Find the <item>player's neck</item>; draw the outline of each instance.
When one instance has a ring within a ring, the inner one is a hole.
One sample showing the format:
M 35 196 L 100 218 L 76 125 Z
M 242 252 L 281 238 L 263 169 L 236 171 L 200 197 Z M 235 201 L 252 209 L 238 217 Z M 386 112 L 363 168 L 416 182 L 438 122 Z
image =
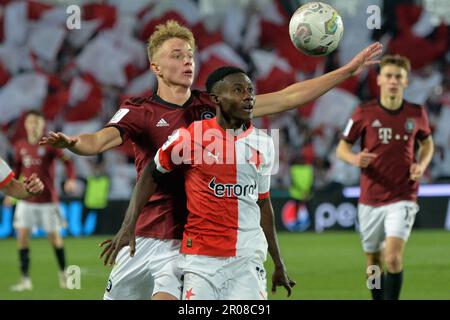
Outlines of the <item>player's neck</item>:
M 31 145 L 37 145 L 40 139 L 39 138 L 31 137 L 27 137 L 27 142 Z
M 157 94 L 159 97 L 167 102 L 178 105 L 182 106 L 190 97 L 191 95 L 191 91 L 189 87 L 173 86 L 168 86 L 165 84 L 158 83 L 158 87 Z
M 381 103 L 384 108 L 391 110 L 396 110 L 400 108 L 402 104 L 403 100 L 403 97 L 401 96 L 393 96 L 381 95 L 380 100 Z
M 236 130 L 241 128 L 245 123 L 245 121 L 236 119 L 230 118 L 221 113 L 218 109 L 216 116 L 216 120 L 220 127 L 221 127 L 225 130 L 227 129 L 231 129 Z

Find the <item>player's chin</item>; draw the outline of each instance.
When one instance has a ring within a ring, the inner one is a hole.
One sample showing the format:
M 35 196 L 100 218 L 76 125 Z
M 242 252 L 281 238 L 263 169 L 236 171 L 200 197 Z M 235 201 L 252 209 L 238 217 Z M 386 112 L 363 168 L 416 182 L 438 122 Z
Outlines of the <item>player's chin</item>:
M 239 116 L 239 119 L 244 122 L 247 122 L 253 119 L 253 112 L 244 112 L 246 111 L 242 112 Z
M 191 87 L 193 83 L 193 75 L 192 77 L 188 77 L 186 76 L 179 80 L 180 85 L 187 87 Z

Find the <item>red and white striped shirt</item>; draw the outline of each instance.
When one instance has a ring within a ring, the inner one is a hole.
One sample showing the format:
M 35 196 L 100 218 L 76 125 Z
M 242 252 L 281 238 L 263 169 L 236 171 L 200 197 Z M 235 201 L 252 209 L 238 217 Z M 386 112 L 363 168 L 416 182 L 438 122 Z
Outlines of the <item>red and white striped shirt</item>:
M 217 124 L 216 118 L 196 122 L 186 128 L 178 129 L 158 151 L 154 158 L 158 171 L 166 173 L 178 166 L 183 167 L 185 174 L 185 186 L 187 197 L 188 218 L 183 236 L 181 253 L 223 257 L 241 256 L 256 253 L 266 257 L 267 243 L 260 224 L 260 209 L 256 201 L 269 196 L 270 175 L 274 161 L 274 145 L 271 137 L 262 131 L 251 126 L 245 130 L 225 130 Z
M 4 160 L 0 158 L 0 188 L 2 188 L 6 186 L 14 177 L 14 173 L 13 172 L 10 168 L 4 161 Z

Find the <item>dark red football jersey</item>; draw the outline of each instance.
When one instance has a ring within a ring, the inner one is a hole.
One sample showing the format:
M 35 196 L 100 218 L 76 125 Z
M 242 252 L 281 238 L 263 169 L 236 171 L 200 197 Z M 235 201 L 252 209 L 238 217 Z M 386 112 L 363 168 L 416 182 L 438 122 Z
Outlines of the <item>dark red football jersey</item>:
M 370 152 L 378 155 L 367 168 L 361 170 L 361 188 L 360 203 L 373 206 L 379 206 L 403 200 L 415 201 L 417 197 L 418 183 L 410 180 L 410 166 L 415 162 L 414 153 L 414 145 L 416 140 L 422 140 L 428 137 L 431 133 L 425 108 L 421 106 L 404 101 L 399 109 L 394 111 L 384 108 L 378 100 L 374 100 L 356 108 L 343 133 L 343 139 L 352 144 L 361 138 L 361 150 L 367 148 Z
M 48 146 L 32 145 L 25 140 L 20 140 L 14 145 L 15 151 L 15 173 L 17 177 L 21 176 L 28 177 L 35 172 L 44 184 L 44 189 L 41 194 L 27 198 L 25 201 L 37 203 L 43 203 L 58 202 L 58 196 L 54 186 L 55 170 L 55 162 L 59 159 L 63 160 L 65 165 L 68 178 L 75 179 L 75 173 L 72 161 L 64 155 L 64 153 L 61 149 L 53 148 Z
M 166 102 L 155 94 L 147 98 L 133 98 L 123 103 L 120 108 L 107 125 L 115 127 L 119 130 L 123 141 L 131 140 L 135 154 L 135 162 L 138 178 L 148 162 L 152 161 L 157 151 L 178 128 L 187 127 L 196 120 L 208 119 L 215 116 L 215 109 L 207 93 L 193 90 L 191 96 L 187 102 L 181 106 Z M 136 227 L 136 235 L 146 237 L 165 239 L 181 239 L 187 215 L 183 173 L 180 168 L 166 175 L 158 185 L 156 192 L 150 199 L 139 216 Z

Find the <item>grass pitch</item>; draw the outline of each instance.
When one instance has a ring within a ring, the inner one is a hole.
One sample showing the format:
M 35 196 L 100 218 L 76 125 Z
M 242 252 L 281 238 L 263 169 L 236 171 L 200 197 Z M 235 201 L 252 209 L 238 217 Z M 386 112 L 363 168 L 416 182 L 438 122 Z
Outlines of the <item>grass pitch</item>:
M 358 234 L 354 232 L 327 232 L 322 234 L 308 233 L 279 233 L 279 241 L 283 256 L 290 275 L 297 283 L 290 299 L 352 299 L 370 299 L 365 280 L 365 259 L 361 248 Z M 63 300 L 74 299 L 102 299 L 105 286 L 111 269 L 103 266 L 98 258 L 100 251 L 98 244 L 108 237 L 90 237 L 86 238 L 65 238 L 68 265 L 78 265 L 81 270 L 81 289 L 63 290 L 58 288 L 56 258 L 46 239 L 33 239 L 31 243 L 31 275 L 34 287 L 33 291 L 15 293 L 8 290 L 19 278 L 18 261 L 15 239 L 0 240 L 0 300 L 11 299 L 59 299 Z M 413 230 L 412 234 L 406 248 L 404 260 L 404 283 L 401 295 L 401 299 L 450 299 L 450 232 Z M 284 288 L 279 287 L 276 294 L 269 294 L 269 299 L 287 299 Z M 267 264 L 268 282 L 269 293 L 271 288 L 270 278 L 272 263 L 269 257 Z

